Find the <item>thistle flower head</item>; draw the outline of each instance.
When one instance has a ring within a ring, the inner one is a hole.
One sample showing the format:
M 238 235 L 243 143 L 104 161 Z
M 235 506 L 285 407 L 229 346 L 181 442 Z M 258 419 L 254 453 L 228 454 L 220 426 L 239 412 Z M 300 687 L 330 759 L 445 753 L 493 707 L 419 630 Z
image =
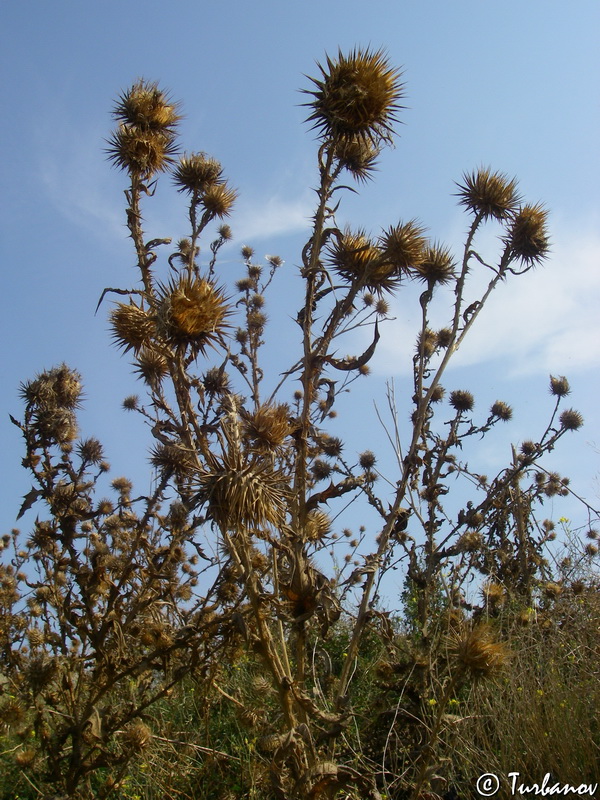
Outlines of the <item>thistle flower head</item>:
M 509 421 L 512 417 L 513 412 L 511 407 L 503 401 L 496 401 L 492 406 L 490 410 L 491 415 L 503 421 Z
M 332 522 L 328 514 L 319 509 L 313 509 L 307 516 L 305 530 L 305 535 L 308 541 L 320 541 L 331 532 Z
M 448 642 L 448 651 L 450 657 L 460 672 L 474 679 L 490 678 L 507 665 L 509 658 L 509 652 L 503 643 L 495 641 L 491 629 L 487 625 L 481 624 L 474 627 L 468 627 L 458 631 L 450 636 Z
M 392 264 L 399 274 L 418 267 L 423 260 L 427 243 L 424 233 L 424 228 L 418 224 L 416 219 L 391 227 L 380 236 L 379 243 L 384 259 Z
M 211 187 L 222 182 L 222 166 L 216 159 L 208 157 L 204 152 L 198 153 L 184 154 L 179 160 L 173 172 L 173 179 L 180 192 L 201 194 Z
M 114 118 L 122 124 L 148 131 L 173 131 L 181 118 L 178 113 L 178 104 L 173 102 L 165 92 L 159 88 L 157 83 L 140 79 L 129 89 L 122 93 L 113 111 Z
M 291 431 L 289 419 L 290 413 L 289 407 L 284 404 L 271 405 L 263 404 L 252 413 L 244 413 L 244 426 L 246 434 L 254 443 L 258 449 L 267 450 L 278 447 L 282 444 Z
M 375 169 L 380 150 L 371 143 L 361 138 L 354 139 L 344 139 L 338 142 L 335 149 L 335 155 L 340 165 L 349 172 L 358 181 L 366 181 L 372 177 L 372 174 Z
M 415 267 L 414 277 L 430 285 L 437 284 L 447 284 L 455 278 L 455 262 L 449 249 L 439 244 L 427 245 L 423 252 L 421 261 Z
M 318 130 L 321 138 L 331 140 L 336 143 L 361 140 L 376 148 L 383 141 L 390 141 L 400 108 L 399 101 L 404 94 L 399 71 L 391 67 L 383 50 L 355 49 L 345 56 L 340 50 L 336 59 L 327 56 L 325 66 L 318 64 L 321 74 L 321 78 L 310 78 L 316 88 L 304 91 L 313 97 L 307 105 L 313 110 L 307 120 Z
M 157 324 L 162 335 L 176 344 L 189 345 L 198 352 L 204 353 L 209 346 L 213 346 L 222 340 L 230 310 L 222 289 L 205 279 L 185 275 L 161 289 L 163 297 L 159 309 Z
M 237 191 L 229 186 L 224 182 L 208 186 L 202 195 L 201 202 L 212 220 L 216 217 L 222 218 L 230 214 L 237 196 Z
M 174 138 L 170 133 L 152 130 L 145 130 L 122 124 L 113 133 L 108 141 L 107 153 L 110 160 L 118 167 L 133 175 L 137 175 L 146 180 L 157 172 L 165 171 L 173 162 L 176 151 L 176 146 Z
M 457 184 L 459 191 L 460 203 L 475 214 L 480 215 L 484 218 L 494 218 L 498 220 L 503 220 L 510 216 L 517 208 L 519 201 L 516 181 L 499 172 L 493 172 L 488 168 L 481 168 L 473 172 L 463 174 L 463 184 Z
M 573 409 L 566 409 L 561 414 L 559 419 L 562 428 L 566 430 L 577 430 L 584 424 L 583 416 L 577 411 Z
M 181 119 L 177 112 L 177 107 L 155 83 L 140 80 L 124 93 L 123 92 L 116 105 L 113 114 L 119 125 L 108 141 L 108 155 L 115 165 L 144 179 L 151 177 L 155 172 L 164 170 L 172 163 L 176 150 L 175 140 L 177 123 Z
M 136 356 L 137 360 L 137 365 L 134 371 L 150 386 L 158 385 L 167 374 L 168 368 L 166 358 L 159 352 L 149 347 L 142 346 Z
M 79 407 L 82 393 L 81 375 L 75 370 L 70 369 L 65 363 L 56 367 L 41 373 L 33 380 L 22 384 L 20 388 L 20 394 L 22 398 L 28 405 L 50 410 L 60 408 L 73 410 Z
M 284 523 L 289 489 L 285 475 L 280 471 L 273 469 L 268 460 L 256 454 L 244 453 L 232 439 L 227 450 L 221 459 L 215 458 L 210 470 L 203 473 L 198 477 L 199 490 L 197 499 L 202 503 L 206 503 L 209 517 L 217 523 L 222 530 L 236 531 L 243 527 L 260 528 L 266 525 L 277 527 Z
M 132 301 L 128 304 L 119 303 L 110 313 L 110 321 L 113 339 L 117 345 L 123 348 L 124 352 L 131 350 L 138 352 L 141 348 L 146 347 L 150 344 L 156 332 L 154 322 L 150 314 Z
M 451 392 L 449 401 L 451 406 L 457 411 L 462 413 L 463 412 L 471 411 L 474 406 L 474 398 L 472 394 L 465 390 L 456 390 Z
M 571 390 L 567 378 L 564 376 L 557 377 L 550 375 L 550 386 L 549 390 L 551 394 L 557 397 L 563 397 L 569 394 Z
M 523 206 L 515 215 L 508 234 L 506 240 L 510 247 L 511 255 L 519 260 L 529 267 L 541 262 L 547 257 L 550 248 L 547 230 L 547 221 L 548 211 L 540 204 Z

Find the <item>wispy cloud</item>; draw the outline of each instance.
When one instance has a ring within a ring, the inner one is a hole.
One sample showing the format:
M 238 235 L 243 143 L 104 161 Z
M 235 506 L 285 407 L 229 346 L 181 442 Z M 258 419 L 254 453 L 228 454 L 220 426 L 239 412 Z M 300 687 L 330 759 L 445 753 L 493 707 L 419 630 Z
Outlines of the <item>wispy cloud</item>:
M 107 235 L 115 235 L 122 240 L 124 228 L 124 216 L 121 209 L 114 201 L 114 195 L 110 187 L 110 172 L 102 151 L 104 144 L 101 133 L 91 126 L 69 124 L 63 120 L 60 125 L 55 126 L 52 137 L 40 135 L 39 156 L 41 177 L 48 199 L 61 214 L 71 222 L 94 232 L 105 240 Z
M 310 195 L 306 193 L 299 197 L 291 199 L 278 195 L 274 195 L 264 200 L 260 198 L 241 198 L 237 208 L 234 223 L 236 239 L 250 239 L 254 240 L 294 233 L 308 229 L 310 225 L 310 218 L 313 211 L 310 201 Z
M 453 360 L 454 366 L 469 366 L 496 363 L 503 373 L 512 377 L 538 373 L 571 373 L 600 365 L 600 315 L 597 310 L 600 293 L 600 234 L 591 225 L 584 230 L 554 230 L 552 254 L 546 264 L 520 277 L 512 277 L 496 289 L 478 318 L 472 331 Z M 390 326 L 374 367 L 389 374 L 391 369 L 398 374 L 409 373 L 419 321 L 418 288 L 411 287 L 392 305 L 397 320 Z M 433 309 L 433 324 L 440 327 L 448 323 L 448 312 L 444 315 L 443 308 L 449 309 L 442 294 Z M 490 276 L 484 267 L 474 266 L 472 276 L 473 287 L 481 292 Z M 453 299 L 447 295 L 445 299 L 449 303 Z

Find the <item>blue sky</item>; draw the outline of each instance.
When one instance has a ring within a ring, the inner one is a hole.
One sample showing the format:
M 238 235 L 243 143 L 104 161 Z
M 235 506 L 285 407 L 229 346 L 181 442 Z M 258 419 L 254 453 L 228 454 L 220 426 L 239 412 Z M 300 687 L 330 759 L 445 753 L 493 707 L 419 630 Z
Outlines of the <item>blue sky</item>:
M 231 220 L 235 243 L 224 255 L 223 280 L 240 278 L 239 246 L 249 243 L 259 255 L 277 252 L 287 263 L 272 317 L 281 330 L 271 355 L 276 364 L 289 347 L 287 319 L 297 310 L 295 273 L 310 214 L 315 173 L 315 147 L 300 92 L 326 53 L 361 45 L 386 48 L 393 63 L 403 67 L 407 98 L 396 148 L 384 152 L 376 178 L 357 195 L 346 197 L 338 219 L 377 232 L 401 219 L 419 218 L 434 237 L 458 249 L 468 222 L 452 197 L 462 173 L 484 164 L 518 177 L 527 201 L 543 201 L 551 211 L 552 254 L 548 264 L 503 289 L 480 320 L 472 339 L 459 354 L 444 385 L 473 390 L 483 417 L 492 401 L 501 398 L 515 407 L 515 420 L 479 447 L 480 470 L 491 474 L 510 458 L 510 440 L 536 439 L 552 406 L 547 390 L 549 373 L 568 376 L 573 390 L 570 403 L 584 414 L 586 426 L 564 440 L 548 465 L 570 475 L 577 492 L 599 505 L 600 427 L 598 411 L 600 350 L 600 172 L 598 154 L 600 56 L 597 44 L 600 10 L 597 0 L 506 0 L 502 3 L 468 0 L 381 1 L 329 0 L 232 2 L 109 0 L 98 2 L 12 0 L 0 11 L 0 60 L 2 72 L 1 264 L 2 383 L 0 393 L 1 524 L 8 531 L 30 482 L 20 466 L 21 443 L 7 413 L 19 416 L 18 383 L 64 360 L 84 374 L 87 396 L 82 429 L 104 440 L 115 473 L 147 481 L 144 460 L 148 444 L 141 423 L 119 410 L 122 398 L 136 389 L 127 361 L 110 344 L 105 308 L 93 316 L 102 288 L 133 284 L 133 256 L 124 226 L 123 201 L 124 176 L 108 166 L 103 149 L 112 125 L 110 112 L 115 96 L 139 77 L 158 81 L 183 103 L 182 146 L 218 157 L 241 196 Z M 375 416 L 373 398 L 384 409 L 385 379 L 393 376 L 399 398 L 407 390 L 417 297 L 409 290 L 393 305 L 397 320 L 385 326 L 373 372 L 341 410 L 336 432 L 349 437 L 356 450 L 386 445 Z M 182 197 L 165 180 L 145 215 L 150 237 L 186 235 Z M 357 430 L 357 418 L 370 420 L 368 433 Z M 399 415 L 409 415 L 409 395 L 402 402 Z M 578 507 L 569 504 L 564 512 L 575 519 Z

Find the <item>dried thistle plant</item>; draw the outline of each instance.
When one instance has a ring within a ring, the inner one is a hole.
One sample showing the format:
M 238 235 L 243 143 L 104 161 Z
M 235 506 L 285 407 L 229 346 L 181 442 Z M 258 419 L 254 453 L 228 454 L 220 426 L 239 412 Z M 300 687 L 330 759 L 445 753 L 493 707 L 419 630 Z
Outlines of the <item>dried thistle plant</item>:
M 579 412 L 561 405 L 571 389 L 565 377 L 550 378 L 553 403 L 546 429 L 514 450 L 512 462 L 491 479 L 472 469 L 463 457 L 469 443 L 512 417 L 512 407 L 500 400 L 481 413 L 471 390 L 445 387 L 447 367 L 497 286 L 542 263 L 550 251 L 545 208 L 522 203 L 516 181 L 485 168 L 464 175 L 457 194 L 471 221 L 461 255 L 428 238 L 420 222 L 385 222 L 379 235 L 338 224 L 347 172 L 360 182 L 372 176 L 382 146 L 391 143 L 405 88 L 383 51 L 357 48 L 326 59 L 308 91 L 309 120 L 318 135 L 316 202 L 310 234 L 300 256 L 303 299 L 290 312 L 298 339 L 283 375 L 272 376 L 264 347 L 273 332 L 270 313 L 283 258 L 269 254 L 259 263 L 251 246 L 241 247 L 242 274 L 231 281 L 219 258 L 235 232 L 221 221 L 231 215 L 237 195 L 216 158 L 196 150 L 177 158 L 179 107 L 158 85 L 141 79 L 118 99 L 108 158 L 128 175 L 126 221 L 137 259 L 137 289 L 105 289 L 120 298 L 109 314 L 113 339 L 131 357 L 142 391 L 125 399 L 124 408 L 141 416 L 151 431 L 152 494 L 138 497 L 126 477 L 112 480 L 109 498 L 99 493 L 109 468 L 98 440 L 79 437 L 76 413 L 83 393 L 79 374 L 62 364 L 23 385 L 25 460 L 34 482 L 21 513 L 39 503 L 42 509 L 24 546 L 16 533 L 2 544 L 13 556 L 0 572 L 0 665 L 9 678 L 14 705 L 0 698 L 8 724 L 24 733 L 34 730 L 32 752 L 19 750 L 21 766 L 47 763 L 51 782 L 62 791 L 92 796 L 92 775 L 105 774 L 99 797 L 113 793 L 132 762 L 159 737 L 147 715 L 190 675 L 201 697 L 229 704 L 238 723 L 256 727 L 256 742 L 264 744 L 261 778 L 278 797 L 299 798 L 342 790 L 375 799 L 389 777 L 384 759 L 360 752 L 362 691 L 357 662 L 375 641 L 393 655 L 400 635 L 379 604 L 384 574 L 405 565 L 411 659 L 403 758 L 429 725 L 427 754 L 414 761 L 412 789 L 418 794 L 425 783 L 452 689 L 491 675 L 506 662 L 506 648 L 481 618 L 499 617 L 511 603 L 555 602 L 561 594 L 545 556 L 552 529 L 537 523 L 536 510 L 546 499 L 570 492 L 567 479 L 544 471 L 539 462 L 566 434 L 584 424 Z M 343 395 L 367 374 L 391 308 L 388 296 L 399 296 L 409 279 L 423 284 L 414 311 L 420 322 L 413 354 L 413 386 L 400 414 L 390 391 L 397 473 L 379 481 L 382 459 L 368 448 L 355 455 L 331 420 L 343 415 Z M 147 233 L 141 205 L 153 202 L 149 184 L 167 171 L 187 204 L 187 231 L 178 241 Z M 380 524 L 342 533 L 338 515 L 343 506 L 361 498 L 375 511 Z M 496 262 L 488 263 L 477 252 L 478 239 L 488 222 L 501 226 Z M 362 353 L 339 355 L 348 332 L 369 331 L 369 341 Z M 433 324 L 432 301 L 445 286 L 446 320 Z M 488 275 L 488 284 L 475 299 L 469 282 L 475 270 Z M 483 586 L 478 605 L 465 599 L 469 584 Z M 402 672 L 401 661 L 387 660 L 386 680 Z M 236 685 L 236 665 L 249 670 L 248 685 Z M 464 499 L 452 501 L 459 481 L 466 487 Z M 585 559 L 595 559 L 596 543 L 588 541 Z

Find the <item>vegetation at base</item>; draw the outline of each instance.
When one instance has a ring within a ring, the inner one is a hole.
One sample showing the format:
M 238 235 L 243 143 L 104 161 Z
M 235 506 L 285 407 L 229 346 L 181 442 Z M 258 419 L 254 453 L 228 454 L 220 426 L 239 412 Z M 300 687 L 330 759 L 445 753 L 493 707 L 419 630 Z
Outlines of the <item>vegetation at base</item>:
M 281 333 L 269 324 L 268 308 L 285 263 L 275 254 L 259 261 L 247 244 L 241 250 L 241 276 L 232 285 L 220 268 L 221 254 L 234 235 L 227 223 L 238 196 L 217 160 L 201 151 L 181 153 L 178 140 L 179 105 L 157 84 L 141 79 L 118 97 L 108 156 L 127 176 L 125 217 L 136 258 L 136 274 L 101 295 L 114 301 L 109 316 L 114 342 L 131 360 L 142 394 L 125 397 L 123 408 L 146 423 L 151 437 L 151 492 L 139 495 L 126 477 L 111 477 L 102 442 L 80 434 L 77 414 L 84 393 L 80 373 L 61 363 L 22 383 L 23 417 L 16 419 L 32 484 L 18 514 L 37 513 L 26 535 L 16 529 L 3 537 L 0 571 L 0 785 L 3 798 L 113 798 L 398 799 L 472 796 L 474 778 L 486 771 L 551 771 L 560 782 L 593 782 L 599 748 L 597 510 L 582 502 L 584 540 L 566 527 L 560 540 L 543 504 L 571 493 L 569 479 L 544 468 L 544 456 L 584 423 L 580 413 L 565 405 L 572 388 L 564 376 L 550 376 L 548 419 L 530 439 L 513 448 L 509 463 L 490 479 L 466 461 L 473 444 L 512 418 L 512 408 L 501 399 L 481 413 L 470 390 L 445 386 L 448 366 L 497 287 L 543 265 L 550 247 L 546 209 L 519 196 L 516 180 L 485 167 L 465 174 L 457 185 L 469 230 L 460 254 L 427 236 L 420 221 L 385 221 L 379 235 L 339 223 L 348 182 L 369 180 L 402 110 L 403 82 L 383 51 L 359 48 L 327 58 L 305 94 L 317 145 L 313 225 L 298 262 L 303 299 L 289 297 L 294 343 L 285 372 L 272 369 L 264 344 Z M 390 384 L 385 427 L 394 459 L 389 471 L 371 449 L 353 454 L 338 433 L 347 391 L 365 378 L 398 296 L 412 303 L 420 324 L 413 351 L 411 391 L 398 402 Z M 177 241 L 146 231 L 143 213 L 165 173 L 187 201 L 188 236 Z M 387 608 L 382 586 L 394 570 L 405 579 L 397 607 Z M 496 258 L 483 257 L 476 248 L 490 223 L 498 233 Z M 343 356 L 345 343 L 356 329 L 365 335 L 364 351 Z M 352 501 L 357 529 L 343 528 L 340 513 Z M 446 302 L 442 328 L 433 310 L 433 297 Z M 476 271 L 488 279 L 479 295 L 471 278 Z

